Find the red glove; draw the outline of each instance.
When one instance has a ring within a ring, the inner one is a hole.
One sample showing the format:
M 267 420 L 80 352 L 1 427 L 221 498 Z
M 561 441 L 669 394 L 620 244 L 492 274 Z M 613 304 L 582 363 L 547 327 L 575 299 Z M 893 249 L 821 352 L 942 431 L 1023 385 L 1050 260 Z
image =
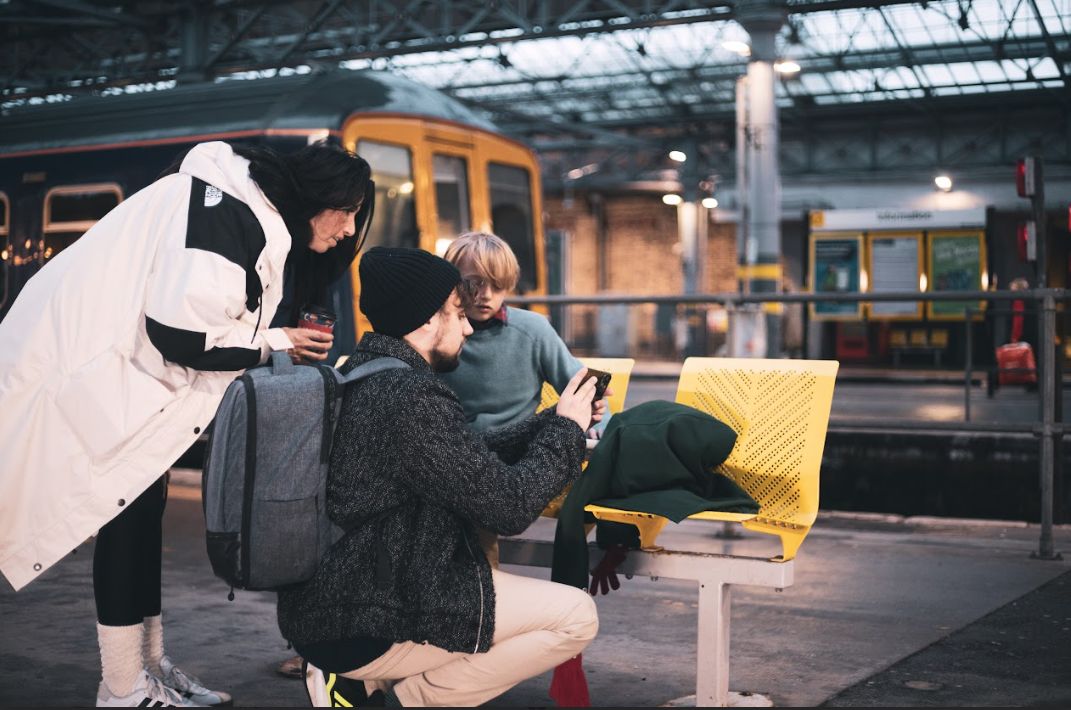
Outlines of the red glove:
M 627 558 L 628 550 L 624 545 L 615 544 L 608 547 L 602 559 L 592 572 L 589 588 L 589 595 L 596 596 L 599 589 L 603 595 L 607 595 L 611 589 L 616 590 L 621 586 L 616 573 L 616 568 Z

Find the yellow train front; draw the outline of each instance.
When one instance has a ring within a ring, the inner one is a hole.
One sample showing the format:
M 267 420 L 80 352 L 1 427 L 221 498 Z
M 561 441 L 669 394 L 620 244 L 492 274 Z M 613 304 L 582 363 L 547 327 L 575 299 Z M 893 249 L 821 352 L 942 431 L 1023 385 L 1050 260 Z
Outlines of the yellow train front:
M 153 181 L 175 158 L 196 143 L 214 140 L 263 144 L 286 151 L 320 139 L 341 144 L 369 160 L 377 188 L 377 206 L 367 245 L 418 247 L 441 254 L 454 236 L 469 230 L 494 231 L 511 244 L 521 264 L 520 292 L 532 294 L 546 293 L 539 168 L 530 149 L 502 135 L 486 120 L 442 93 L 386 72 L 338 72 L 251 81 L 233 81 L 110 97 L 88 97 L 61 103 L 15 109 L 0 118 L 0 319 L 27 280 L 53 256 L 70 244 L 120 201 Z M 342 278 L 332 287 L 330 304 L 339 316 L 333 357 L 349 352 L 367 325 L 358 308 L 359 285 L 355 263 L 349 279 Z

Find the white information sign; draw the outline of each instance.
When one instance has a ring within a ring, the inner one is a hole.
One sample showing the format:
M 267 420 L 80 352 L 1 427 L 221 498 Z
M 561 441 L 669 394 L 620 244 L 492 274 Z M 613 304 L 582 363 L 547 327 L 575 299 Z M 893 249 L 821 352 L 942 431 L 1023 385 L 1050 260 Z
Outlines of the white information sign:
M 985 207 L 979 208 L 956 210 L 899 209 L 864 209 L 814 210 L 810 212 L 810 226 L 812 231 L 869 230 L 917 230 L 941 228 L 956 229 L 974 227 L 981 227 L 985 225 Z
M 877 236 L 873 234 L 870 238 L 870 292 L 877 293 L 919 291 L 921 235 Z M 920 302 L 872 302 L 870 312 L 872 317 L 919 317 L 921 313 Z

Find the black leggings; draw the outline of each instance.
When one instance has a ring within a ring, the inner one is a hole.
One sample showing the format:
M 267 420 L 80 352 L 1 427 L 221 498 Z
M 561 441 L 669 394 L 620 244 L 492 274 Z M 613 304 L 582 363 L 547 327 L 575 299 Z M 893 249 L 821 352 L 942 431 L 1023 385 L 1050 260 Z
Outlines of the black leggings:
M 167 493 L 166 475 L 155 482 L 120 514 L 101 528 L 97 535 L 94 554 L 93 579 L 98 622 L 107 626 L 126 626 L 142 623 L 144 617 L 159 615 L 161 610 L 162 522 Z

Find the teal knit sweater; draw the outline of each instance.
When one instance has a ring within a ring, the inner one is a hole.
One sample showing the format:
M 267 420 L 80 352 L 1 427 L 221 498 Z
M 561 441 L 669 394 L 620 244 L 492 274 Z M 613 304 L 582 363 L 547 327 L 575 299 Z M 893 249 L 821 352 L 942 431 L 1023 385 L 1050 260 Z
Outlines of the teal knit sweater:
M 484 431 L 517 422 L 533 414 L 538 406 L 543 382 L 549 382 L 560 392 L 582 365 L 569 352 L 567 347 L 544 316 L 529 311 L 508 307 L 507 324 L 494 323 L 473 333 L 464 345 L 457 370 L 442 376 L 458 396 L 469 424 L 477 431 Z

